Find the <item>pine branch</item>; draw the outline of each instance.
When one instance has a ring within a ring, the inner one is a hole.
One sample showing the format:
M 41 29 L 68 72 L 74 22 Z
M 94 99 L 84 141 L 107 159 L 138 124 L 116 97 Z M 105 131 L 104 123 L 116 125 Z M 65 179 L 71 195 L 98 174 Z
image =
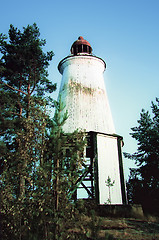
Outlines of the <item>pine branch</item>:
M 27 97 L 28 94 L 21 90 L 15 88 L 2 81 L 0 81 L 1 84 L 4 84 L 11 89 L 15 91 L 21 92 L 22 93 L 26 95 Z
M 34 69 L 34 84 L 30 94 L 31 96 L 34 91 L 36 86 L 36 75 L 35 66 Z
M 9 112 L 11 114 L 16 115 L 22 117 L 21 113 Z

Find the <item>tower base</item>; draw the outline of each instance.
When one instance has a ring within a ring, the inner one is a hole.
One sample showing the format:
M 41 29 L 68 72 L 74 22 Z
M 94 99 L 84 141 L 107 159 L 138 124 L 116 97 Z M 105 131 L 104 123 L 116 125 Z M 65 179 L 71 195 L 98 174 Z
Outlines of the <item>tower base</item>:
M 83 173 L 78 182 L 77 193 L 77 198 L 84 198 L 95 199 L 97 203 L 102 204 L 127 204 L 125 185 L 123 170 L 122 157 L 122 153 L 121 149 L 122 143 L 123 138 L 121 136 L 114 134 L 105 134 L 97 132 L 91 132 L 93 131 L 87 133 L 87 146 L 85 152 L 85 162 L 83 165 Z

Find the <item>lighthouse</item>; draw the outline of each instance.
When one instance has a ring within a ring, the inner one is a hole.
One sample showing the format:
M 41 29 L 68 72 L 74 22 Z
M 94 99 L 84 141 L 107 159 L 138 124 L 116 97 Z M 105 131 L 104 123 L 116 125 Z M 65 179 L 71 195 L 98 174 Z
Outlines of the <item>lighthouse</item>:
M 58 68 L 59 71 L 62 75 L 62 79 L 59 94 L 63 103 L 65 104 L 65 112 L 67 109 L 68 115 L 68 119 L 63 127 L 64 133 L 72 133 L 77 129 L 86 131 L 87 135 L 87 145 L 84 153 L 86 161 L 83 167 L 83 173 L 81 176 L 77 185 L 77 197 L 81 197 L 83 193 L 88 198 L 95 199 L 100 204 L 110 203 L 113 204 L 126 204 L 126 198 L 122 158 L 122 150 L 123 138 L 116 134 L 108 99 L 103 74 L 106 68 L 106 64 L 104 60 L 92 54 L 92 48 L 89 42 L 80 36 L 71 46 L 71 54 L 60 61 Z

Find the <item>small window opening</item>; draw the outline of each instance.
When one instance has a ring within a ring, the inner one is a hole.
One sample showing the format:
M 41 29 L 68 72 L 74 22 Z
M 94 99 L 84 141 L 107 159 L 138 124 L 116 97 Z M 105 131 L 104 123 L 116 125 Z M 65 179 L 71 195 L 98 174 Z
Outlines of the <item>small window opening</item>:
M 78 48 L 78 53 L 81 53 L 82 51 L 82 45 L 79 45 Z
M 87 45 L 83 45 L 83 52 L 87 52 Z

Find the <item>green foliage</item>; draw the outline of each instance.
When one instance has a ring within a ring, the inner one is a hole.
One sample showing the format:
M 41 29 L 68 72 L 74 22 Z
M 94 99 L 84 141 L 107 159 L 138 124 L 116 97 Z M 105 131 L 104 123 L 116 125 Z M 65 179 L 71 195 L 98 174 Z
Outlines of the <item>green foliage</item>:
M 106 186 L 110 188 L 110 187 L 114 186 L 115 181 L 114 179 L 112 183 L 110 176 L 109 178 L 109 175 L 106 181 L 105 180 Z
M 142 110 L 140 115 L 140 119 L 138 121 L 138 126 L 132 128 L 131 136 L 138 141 L 138 147 L 137 151 L 133 154 L 125 154 L 125 156 L 135 161 L 138 168 L 135 170 L 131 169 L 131 175 L 128 184 L 129 190 L 133 188 L 131 184 L 134 186 L 134 192 L 130 195 L 133 202 L 139 201 L 143 202 L 152 203 L 156 203 L 159 199 L 159 99 L 156 97 L 156 103 L 152 103 L 151 107 L 152 111 L 152 115 L 148 111 Z M 146 199 L 142 199 L 142 195 L 146 195 Z
M 143 182 L 138 173 L 136 169 L 132 169 L 131 168 L 130 173 L 129 179 L 126 185 L 127 187 L 127 194 L 128 200 L 130 204 L 136 203 L 137 204 L 141 204 L 144 200 L 146 192 L 144 194 Z
M 82 154 L 85 144 L 84 137 L 84 133 L 77 131 L 72 134 L 64 134 L 62 130 L 61 123 L 64 123 L 63 119 L 60 115 L 63 105 L 60 100 L 58 104 L 56 101 L 56 109 L 54 118 L 46 123 L 50 126 L 43 136 L 38 131 L 39 140 L 34 142 L 35 127 L 32 122 L 28 127 L 28 133 L 32 132 L 27 142 L 24 138 L 24 142 L 31 145 L 26 147 L 26 151 L 23 158 L 22 150 L 19 147 L 15 152 L 15 154 L 21 155 L 21 163 L 14 162 L 16 161 L 12 158 L 14 166 L 8 167 L 6 163 L 6 171 L 4 170 L 1 176 L 1 181 L 4 185 L 1 185 L 1 197 L 2 205 L 1 209 L 3 228 L 3 239 L 7 239 L 10 236 L 14 236 L 14 239 L 68 239 L 70 227 L 75 227 L 79 217 L 78 212 L 75 207 L 75 203 L 71 193 L 76 187 L 76 182 L 81 173 L 81 165 L 84 159 Z M 17 192 L 19 184 L 15 182 L 17 180 L 16 176 L 22 174 L 22 169 L 25 179 L 25 192 L 23 197 L 19 198 Z M 31 150 L 33 147 L 36 153 L 33 159 Z M 40 157 L 41 155 L 37 152 L 42 148 L 43 152 L 42 159 Z M 39 141 L 43 138 L 42 146 Z M 25 168 L 23 168 L 23 164 L 25 161 Z M 27 135 L 23 135 L 23 138 L 27 137 Z M 36 126 L 37 130 L 41 129 Z M 63 118 L 66 118 L 65 113 Z M 60 163 L 57 165 L 57 160 Z
M 25 147 L 24 140 L 20 139 L 28 130 L 28 124 L 42 125 L 41 118 L 46 118 L 46 106 L 51 103 L 51 98 L 46 97 L 44 98 L 45 94 L 54 91 L 57 85 L 51 83 L 47 78 L 48 74 L 47 69 L 49 62 L 52 58 L 53 52 L 44 53 L 42 47 L 45 46 L 45 40 L 41 40 L 39 30 L 35 23 L 31 26 L 28 26 L 21 31 L 11 25 L 9 31 L 9 39 L 2 34 L 0 36 L 0 51 L 1 55 L 0 64 L 0 106 L 1 104 L 0 113 L 0 147 L 1 145 L 0 151 L 5 151 L 6 156 L 1 159 L 8 158 L 8 153 L 15 155 L 15 152 L 19 145 Z M 43 114 L 37 117 L 36 114 Z M 34 129 L 38 129 L 37 125 Z
M 115 182 L 115 180 L 111 181 L 111 179 L 108 175 L 107 181 L 106 179 L 105 183 L 109 190 L 109 196 L 107 200 L 107 203 L 110 204 L 111 204 L 111 197 L 110 188 L 114 186 Z
M 85 147 L 84 133 L 79 131 L 69 134 L 64 133 L 62 129 L 63 125 L 67 119 L 67 112 L 62 115 L 64 108 L 64 106 L 59 97 L 59 102 L 55 102 L 56 109 L 54 117 L 52 122 L 50 122 L 51 130 L 48 136 L 46 147 L 45 156 L 45 163 L 51 163 L 48 176 L 51 179 L 47 182 L 51 185 L 49 187 L 51 193 L 54 200 L 54 204 L 50 206 L 53 209 L 54 215 L 52 218 L 55 227 L 54 232 L 56 239 L 66 239 L 68 233 L 67 231 L 70 225 L 74 226 L 75 222 L 75 204 L 73 200 L 74 198 L 74 193 L 76 189 L 76 182 L 81 174 L 82 168 L 81 170 L 82 162 L 84 161 L 83 157 L 84 145 Z
M 0 184 L 0 188 L 2 235 L 2 239 L 34 239 L 27 236 L 33 227 L 38 228 L 34 221 L 39 217 L 40 206 L 39 197 L 40 192 L 37 192 L 39 167 L 42 162 L 44 157 L 46 124 L 47 124 L 49 117 L 46 110 L 47 106 L 52 103 L 51 98 L 44 98 L 45 94 L 52 92 L 57 87 L 48 80 L 47 68 L 52 57 L 53 52 L 44 53 L 42 48 L 45 44 L 45 41 L 40 39 L 40 33 L 35 23 L 31 26 L 28 26 L 21 31 L 11 25 L 9 31 L 9 39 L 2 34 L 0 36 L 0 50 L 1 54 L 0 65 L 0 128 L 0 161 L 1 167 Z

